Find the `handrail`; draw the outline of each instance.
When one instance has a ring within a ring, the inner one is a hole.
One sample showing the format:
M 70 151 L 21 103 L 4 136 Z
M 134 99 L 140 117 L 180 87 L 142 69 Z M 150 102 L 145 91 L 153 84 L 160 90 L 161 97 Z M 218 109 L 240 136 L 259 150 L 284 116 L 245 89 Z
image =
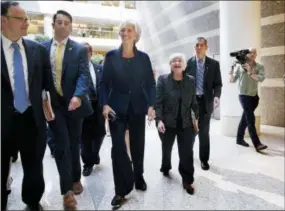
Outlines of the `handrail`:
M 73 30 L 71 34 L 73 36 L 87 37 L 91 38 L 106 39 L 115 39 L 117 40 L 119 35 L 117 34 L 120 34 L 116 31 L 109 31 L 101 30 L 85 29 L 73 28 Z

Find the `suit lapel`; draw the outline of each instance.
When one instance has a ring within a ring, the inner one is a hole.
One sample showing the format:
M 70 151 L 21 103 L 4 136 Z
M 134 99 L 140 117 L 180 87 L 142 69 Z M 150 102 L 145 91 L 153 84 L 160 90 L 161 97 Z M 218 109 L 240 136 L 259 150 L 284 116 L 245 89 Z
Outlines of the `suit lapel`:
M 53 39 L 52 39 L 46 44 L 46 48 L 50 56 L 51 47 L 52 43 L 53 43 Z
M 33 63 L 35 56 L 36 51 L 34 47 L 29 45 L 28 42 L 23 39 L 23 43 L 25 50 L 27 61 L 28 76 L 28 80 L 29 86 L 30 86 L 32 82 L 33 76 L 35 70 L 33 66 Z
M 4 54 L 4 52 L 2 42 L 2 38 L 1 40 L 1 62 L 2 60 L 1 65 L 1 71 L 4 77 L 9 83 L 11 85 L 9 76 L 8 71 L 8 69 L 6 61 Z
M 71 40 L 69 39 L 68 39 L 65 50 L 63 60 L 62 74 L 62 78 L 64 74 L 68 65 L 68 62 L 72 60 L 73 48 L 74 46 Z
M 197 70 L 197 64 L 196 57 L 193 57 L 192 62 L 191 61 L 192 68 L 191 69 L 193 70 L 192 75 L 195 79 L 196 78 Z
M 208 74 L 209 64 L 209 60 L 207 56 L 205 59 L 205 64 L 204 77 L 204 85 L 205 83 L 206 80 L 205 80 Z

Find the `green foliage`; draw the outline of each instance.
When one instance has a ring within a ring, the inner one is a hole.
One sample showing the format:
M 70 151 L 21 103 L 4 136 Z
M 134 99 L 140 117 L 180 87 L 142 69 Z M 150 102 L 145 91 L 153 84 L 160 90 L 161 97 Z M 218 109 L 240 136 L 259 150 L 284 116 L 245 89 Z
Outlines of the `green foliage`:
M 35 35 L 34 40 L 40 43 L 41 43 L 50 39 L 48 36 L 40 34 L 36 34 L 38 35 Z
M 92 62 L 96 63 L 94 64 L 99 64 L 100 61 L 104 59 L 104 56 L 100 54 L 97 54 L 91 57 Z

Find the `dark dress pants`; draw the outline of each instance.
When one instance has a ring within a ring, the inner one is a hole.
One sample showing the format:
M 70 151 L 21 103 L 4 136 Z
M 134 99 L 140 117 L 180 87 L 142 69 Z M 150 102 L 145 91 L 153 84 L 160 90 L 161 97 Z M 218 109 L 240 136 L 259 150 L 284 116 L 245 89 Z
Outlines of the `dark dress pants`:
M 84 164 L 84 167 L 90 167 L 92 168 L 97 162 L 98 164 L 100 160 L 99 153 L 102 143 L 106 133 L 105 126 L 105 121 L 104 117 L 102 113 L 102 109 L 98 106 L 98 101 L 92 101 L 93 114 L 85 118 L 83 122 L 81 140 L 81 157 Z
M 247 126 L 249 133 L 249 134 L 254 145 L 256 147 L 261 144 L 260 140 L 257 134 L 255 124 L 255 117 L 254 112 L 257 107 L 259 102 L 259 98 L 258 95 L 254 96 L 252 96 L 240 95 L 239 98 L 243 111 L 242 117 L 238 127 L 237 140 L 239 141 L 243 141 L 246 128 Z
M 177 139 L 179 158 L 179 172 L 182 178 L 183 184 L 192 184 L 194 181 L 194 168 L 193 151 L 193 147 L 195 139 L 195 134 L 193 126 L 188 127 L 183 129 L 181 125 L 175 128 L 166 127 L 165 134 L 158 132 L 162 143 L 162 160 L 161 171 L 168 171 L 172 168 L 171 163 L 171 157 L 173 145 L 177 135 Z
M 208 112 L 206 108 L 206 104 L 204 96 L 202 94 L 202 97 L 198 97 L 197 95 L 197 100 L 199 108 L 199 116 L 198 123 L 199 131 L 198 135 L 199 139 L 199 157 L 201 162 L 206 163 L 209 161 L 210 153 L 210 138 L 209 134 L 210 130 L 210 125 L 211 113 Z
M 9 171 L 10 160 L 12 155 L 16 150 L 20 152 L 21 160 L 23 169 L 22 192 L 22 199 L 24 203 L 30 206 L 37 206 L 41 199 L 45 188 L 45 184 L 43 174 L 43 160 L 46 147 L 46 125 L 43 120 L 42 126 L 38 127 L 36 124 L 32 107 L 30 107 L 22 114 L 16 112 L 8 122 L 2 122 L 1 125 L 2 136 L 1 147 L 1 186 L 2 184 L 1 193 L 1 206 L 2 210 L 5 210 L 7 206 L 7 182 Z
M 113 168 L 113 174 L 114 178 L 115 190 L 116 195 L 124 196 L 128 194 L 132 191 L 134 185 L 134 181 L 136 181 L 143 177 L 144 168 L 143 166 L 144 158 L 145 136 L 145 114 L 135 114 L 131 106 L 130 107 L 126 115 L 122 115 L 118 114 L 118 119 L 113 122 L 109 121 L 111 135 L 112 139 L 112 152 L 111 152 Z M 127 152 L 126 144 L 125 139 L 125 133 L 127 125 L 128 125 L 130 140 L 130 148 L 132 160 L 132 164 Z M 131 167 L 133 162 L 133 168 Z
M 81 174 L 80 153 L 79 151 L 83 119 L 74 118 L 68 110 L 67 112 L 67 107 L 64 103 L 63 99 L 60 99 L 60 106 L 55 109 L 55 120 L 48 123 L 52 131 L 54 137 L 55 149 L 55 159 L 59 174 L 61 191 L 61 194 L 65 194 L 72 189 L 74 182 L 79 182 L 81 178 Z
M 50 149 L 52 155 L 54 155 L 55 148 L 55 144 L 53 134 L 51 129 L 48 125 L 47 130 L 47 143 Z

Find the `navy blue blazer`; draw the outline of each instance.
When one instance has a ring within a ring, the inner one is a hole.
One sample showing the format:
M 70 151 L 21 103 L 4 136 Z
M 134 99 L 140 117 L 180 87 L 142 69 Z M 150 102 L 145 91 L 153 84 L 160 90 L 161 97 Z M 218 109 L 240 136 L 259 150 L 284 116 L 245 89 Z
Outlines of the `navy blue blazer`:
M 28 76 L 29 92 L 29 96 L 33 110 L 37 126 L 40 131 L 39 138 L 43 138 L 45 134 L 46 120 L 43 112 L 42 95 L 42 91 L 45 90 L 49 91 L 51 95 L 52 101 L 54 101 L 55 93 L 55 89 L 52 77 L 50 64 L 47 53 L 44 47 L 38 43 L 27 39 L 23 39 L 23 43 L 25 50 L 27 61 Z M 14 104 L 14 97 L 10 81 L 6 60 L 4 55 L 2 44 L 1 46 L 1 111 L 1 122 L 2 136 L 5 137 L 7 133 L 13 126 L 12 117 L 15 111 Z
M 156 94 L 156 88 L 154 76 L 153 71 L 149 57 L 146 53 L 138 50 L 134 47 L 134 51 L 135 57 L 131 59 L 128 65 L 128 59 L 122 57 L 122 49 L 121 47 L 118 49 L 109 51 L 106 55 L 103 67 L 102 78 L 100 85 L 100 90 L 102 105 L 109 105 L 115 112 L 120 114 L 125 115 L 130 104 L 131 104 L 133 109 L 136 114 L 146 114 L 149 106 L 154 106 L 155 102 Z
M 81 97 L 82 103 L 80 107 L 70 113 L 75 117 L 82 118 L 90 115 L 93 111 L 90 103 L 88 99 L 88 95 L 90 83 L 89 74 L 89 69 L 88 56 L 86 48 L 82 45 L 72 40 L 68 39 L 65 50 L 64 54 L 62 72 L 62 78 L 61 85 L 63 93 L 63 97 L 66 102 L 66 109 L 68 109 L 68 106 L 71 99 L 74 96 Z M 50 56 L 51 43 L 52 45 L 52 39 L 43 43 L 42 43 L 45 47 Z

